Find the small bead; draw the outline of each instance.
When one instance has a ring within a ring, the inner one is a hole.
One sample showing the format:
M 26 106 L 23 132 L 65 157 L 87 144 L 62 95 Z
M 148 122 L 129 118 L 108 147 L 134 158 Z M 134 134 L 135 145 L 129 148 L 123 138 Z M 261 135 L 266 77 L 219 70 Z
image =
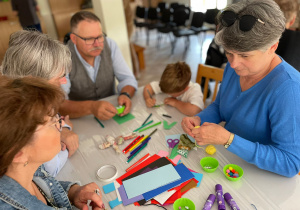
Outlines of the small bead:
M 233 168 L 232 171 L 234 174 L 236 172 Z
M 239 174 L 235 173 L 235 174 L 232 175 L 238 177 L 239 177 Z
M 231 167 L 229 167 L 230 172 L 233 168 Z
M 230 173 L 230 170 L 228 169 L 225 171 L 228 173 Z

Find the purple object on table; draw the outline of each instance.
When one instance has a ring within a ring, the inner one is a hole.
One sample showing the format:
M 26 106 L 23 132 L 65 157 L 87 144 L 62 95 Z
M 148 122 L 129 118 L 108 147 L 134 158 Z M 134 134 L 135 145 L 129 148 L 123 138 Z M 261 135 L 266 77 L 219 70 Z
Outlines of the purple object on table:
M 167 142 L 169 146 L 169 148 L 173 148 L 179 143 L 179 139 L 168 139 Z
M 210 194 L 207 199 L 206 204 L 205 202 L 204 206 L 202 210 L 210 210 L 211 209 L 213 204 L 214 204 L 216 196 L 214 194 Z
M 226 202 L 227 202 L 231 209 L 232 210 L 240 210 L 240 208 L 239 208 L 234 200 L 231 195 L 227 192 L 227 193 L 224 194 L 224 198 Z
M 226 210 L 225 203 L 223 196 L 223 193 L 222 186 L 219 184 L 218 183 L 215 187 L 216 194 L 218 206 L 218 210 Z

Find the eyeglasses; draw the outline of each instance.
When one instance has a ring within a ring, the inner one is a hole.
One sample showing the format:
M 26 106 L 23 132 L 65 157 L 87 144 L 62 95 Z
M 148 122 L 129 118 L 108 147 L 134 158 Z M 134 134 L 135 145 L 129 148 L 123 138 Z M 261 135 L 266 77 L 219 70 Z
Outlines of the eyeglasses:
M 221 24 L 226 27 L 228 27 L 234 24 L 237 19 L 239 20 L 239 27 L 241 31 L 246 32 L 251 30 L 257 21 L 262 24 L 266 24 L 263 21 L 251 15 L 242 15 L 240 18 L 235 12 L 231 11 L 223 11 L 221 15 Z
M 56 117 L 56 121 L 50 126 L 54 125 L 55 125 L 55 126 L 60 133 L 62 130 L 62 118 L 60 114 L 58 112 L 55 117 Z
M 92 45 L 94 44 L 96 40 L 100 43 L 102 43 L 104 40 L 105 35 L 103 34 L 95 38 L 84 38 L 74 33 L 72 33 L 81 39 L 84 40 L 86 45 Z

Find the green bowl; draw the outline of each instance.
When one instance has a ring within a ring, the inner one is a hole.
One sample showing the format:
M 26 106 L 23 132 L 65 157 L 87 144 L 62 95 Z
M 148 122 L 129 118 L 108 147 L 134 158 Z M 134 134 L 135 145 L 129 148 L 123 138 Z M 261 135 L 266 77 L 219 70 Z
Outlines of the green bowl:
M 237 181 L 241 179 L 244 173 L 242 168 L 240 166 L 233 164 L 227 164 L 229 165 L 225 165 L 223 168 L 223 172 L 226 178 L 231 181 Z M 235 171 L 237 171 L 239 175 L 239 177 L 235 178 L 231 177 L 227 175 L 226 174 L 226 170 L 230 168 L 228 167 L 232 167 Z
M 212 157 L 205 157 L 200 160 L 200 165 L 202 166 L 203 170 L 209 173 L 212 173 L 213 172 L 218 168 L 219 164 L 218 160 Z
M 174 202 L 173 207 L 174 210 L 178 210 L 180 206 L 182 210 L 183 210 L 187 209 L 184 207 L 188 207 L 189 210 L 195 210 L 195 204 L 190 199 L 186 198 L 180 198 L 178 199 Z

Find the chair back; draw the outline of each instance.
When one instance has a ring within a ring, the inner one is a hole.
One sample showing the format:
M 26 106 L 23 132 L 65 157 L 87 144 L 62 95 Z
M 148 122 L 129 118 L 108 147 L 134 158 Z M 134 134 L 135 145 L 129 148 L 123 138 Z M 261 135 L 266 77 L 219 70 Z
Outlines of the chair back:
M 158 18 L 158 13 L 157 8 L 150 7 L 148 10 L 148 15 L 147 19 L 150 20 L 157 20 Z
M 176 25 L 177 26 L 185 26 L 186 24 L 186 22 L 189 18 L 189 13 L 188 9 L 184 8 L 185 7 L 182 7 L 175 9 L 173 16 L 173 21 Z
M 191 26 L 198 28 L 201 28 L 203 25 L 205 17 L 205 14 L 201 12 L 194 12 L 193 15 L 191 23 Z
M 211 79 L 215 80 L 215 84 L 213 93 L 212 102 L 215 100 L 217 94 L 219 82 L 221 82 L 223 78 L 223 75 L 224 69 L 216 67 L 206 65 L 202 64 L 199 64 L 198 69 L 196 80 L 196 82 L 200 84 L 201 85 L 202 78 L 205 78 L 204 90 L 203 93 L 203 100 L 204 104 L 207 98 L 209 81 Z
M 146 9 L 147 8 L 138 6 L 136 8 L 136 14 L 135 12 L 136 17 L 144 19 L 146 18 L 146 12 L 147 14 Z
M 159 4 L 158 2 L 157 8 L 159 8 L 159 11 L 162 12 L 163 12 L 163 9 L 164 11 L 167 7 L 167 3 L 165 2 L 160 2 Z
M 216 23 L 215 19 L 217 15 L 219 12 L 219 10 L 217 9 L 208 9 L 205 14 L 205 22 L 210 24 L 214 24 Z

